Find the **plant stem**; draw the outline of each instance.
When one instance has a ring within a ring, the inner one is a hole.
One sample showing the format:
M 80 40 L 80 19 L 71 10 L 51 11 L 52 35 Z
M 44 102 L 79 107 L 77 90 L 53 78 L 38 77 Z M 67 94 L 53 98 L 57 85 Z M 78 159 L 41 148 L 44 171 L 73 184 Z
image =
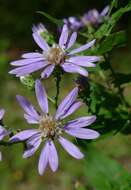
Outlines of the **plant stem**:
M 60 90 L 61 74 L 58 75 L 56 75 L 56 91 L 55 102 L 55 106 L 57 110 L 58 107 L 58 102 Z
M 48 95 L 48 99 L 51 103 L 55 104 L 55 100 L 53 99 L 49 96 Z

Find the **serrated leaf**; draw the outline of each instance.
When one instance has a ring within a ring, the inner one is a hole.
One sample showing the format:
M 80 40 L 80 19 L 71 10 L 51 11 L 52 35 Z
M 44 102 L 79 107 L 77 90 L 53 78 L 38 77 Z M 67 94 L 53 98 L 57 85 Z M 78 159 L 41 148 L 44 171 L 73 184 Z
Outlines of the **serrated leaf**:
M 103 40 L 99 49 L 98 48 L 98 53 L 103 54 L 110 51 L 115 47 L 116 47 L 120 46 L 118 47 L 125 45 L 126 41 L 126 35 L 125 31 L 122 31 L 118 32 L 111 34 L 107 37 L 106 38 L 104 41 Z
M 62 26 L 63 25 L 63 21 L 59 19 L 54 18 L 54 17 L 47 13 L 43 11 L 38 11 L 37 13 L 41 14 L 42 15 L 48 19 L 53 23 L 57 25 L 58 26 Z

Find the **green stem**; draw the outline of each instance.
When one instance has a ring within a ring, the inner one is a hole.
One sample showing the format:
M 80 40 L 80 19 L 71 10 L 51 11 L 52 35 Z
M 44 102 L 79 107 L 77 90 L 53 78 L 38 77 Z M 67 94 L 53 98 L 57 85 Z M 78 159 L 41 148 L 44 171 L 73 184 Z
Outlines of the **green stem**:
M 51 103 L 55 104 L 55 100 L 53 99 L 49 96 L 48 95 L 48 99 Z
M 56 91 L 55 102 L 55 106 L 57 110 L 58 107 L 58 102 L 60 90 L 61 74 L 60 73 L 60 75 L 56 75 Z

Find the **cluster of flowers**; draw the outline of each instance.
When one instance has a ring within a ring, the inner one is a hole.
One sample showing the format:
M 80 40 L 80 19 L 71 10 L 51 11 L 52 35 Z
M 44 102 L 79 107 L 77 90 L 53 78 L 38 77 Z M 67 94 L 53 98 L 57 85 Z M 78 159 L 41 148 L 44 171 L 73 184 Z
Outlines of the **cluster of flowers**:
M 70 29 L 74 31 L 76 31 L 85 27 L 85 26 L 92 25 L 90 26 L 95 26 L 95 27 L 102 23 L 107 16 L 109 11 L 109 6 L 107 6 L 99 13 L 97 9 L 92 9 L 88 11 L 82 16 L 79 18 L 74 16 L 67 18 L 66 18 L 63 20 L 65 24 L 67 24 Z
M 62 136 L 65 134 L 67 134 L 77 138 L 84 139 L 95 139 L 99 137 L 99 133 L 94 130 L 85 128 L 95 122 L 96 118 L 96 115 L 80 117 L 76 119 L 69 121 L 65 123 L 64 120 L 65 118 L 73 113 L 82 105 L 81 101 L 77 100 L 79 89 L 78 87 L 75 87 L 64 99 L 59 105 L 56 112 L 53 116 L 49 114 L 49 111 L 47 95 L 45 88 L 43 87 L 40 79 L 35 80 L 35 92 L 38 103 L 41 109 L 42 110 L 38 112 L 30 102 L 22 96 L 18 95 L 16 97 L 20 105 L 24 111 L 24 117 L 28 124 L 36 124 L 40 127 L 31 129 L 24 130 L 17 133 L 9 139 L 9 143 L 24 142 L 26 143 L 26 150 L 24 151 L 23 158 L 26 158 L 32 156 L 40 146 L 42 142 L 44 142 L 44 146 L 41 152 L 38 165 L 38 170 L 40 175 L 43 175 L 48 163 L 53 172 L 57 170 L 58 166 L 58 156 L 54 141 L 57 140 L 68 153 L 72 156 L 77 159 L 83 158 L 83 154 L 74 144 Z M 50 47 L 41 35 L 45 28 L 42 24 L 33 27 L 33 37 L 35 41 L 41 49 L 41 52 L 32 52 L 23 54 L 21 60 L 11 62 L 11 66 L 12 65 L 16 67 L 8 73 L 13 74 L 18 77 L 25 76 L 39 70 L 42 70 L 41 74 L 41 78 L 48 78 L 54 70 L 56 66 L 61 68 L 64 72 L 73 73 L 77 73 L 83 76 L 88 77 L 88 71 L 82 67 L 95 67 L 94 63 L 101 59 L 97 56 L 83 56 L 76 54 L 83 51 L 93 46 L 96 40 L 94 40 L 80 47 L 75 49 L 71 49 L 75 42 L 77 37 L 77 33 L 73 32 L 70 36 L 67 25 L 64 25 L 59 39 L 59 43 L 55 44 Z M 0 140 L 9 135 L 9 132 L 2 126 L 0 126 Z M 2 120 L 5 111 L 1 108 L 0 115 L 0 120 Z

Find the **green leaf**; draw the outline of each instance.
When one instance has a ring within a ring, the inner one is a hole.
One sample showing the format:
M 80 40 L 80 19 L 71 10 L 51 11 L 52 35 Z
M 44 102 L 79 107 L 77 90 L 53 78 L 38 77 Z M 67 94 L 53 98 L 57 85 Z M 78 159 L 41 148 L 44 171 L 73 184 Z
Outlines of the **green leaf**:
M 98 49 L 98 53 L 103 54 L 110 51 L 115 47 L 118 46 L 116 47 L 120 46 L 118 47 L 125 45 L 126 41 L 126 35 L 125 31 L 121 31 L 119 32 L 118 32 L 111 34 L 103 41 L 102 42 L 100 48 Z
M 89 150 L 88 153 L 85 165 L 85 174 L 88 178 L 88 180 L 93 189 L 100 190 L 130 190 L 131 188 L 131 174 L 127 171 L 116 161 L 101 153 L 99 149 L 99 151 L 92 149 L 94 150 Z
M 63 21 L 59 19 L 57 19 L 47 13 L 43 11 L 40 11 L 36 12 L 44 16 L 48 19 L 53 23 L 57 25 L 58 26 L 62 26 L 63 25 Z
M 112 16 L 107 20 L 108 21 L 104 23 L 96 32 L 94 36 L 96 37 L 94 38 L 100 39 L 104 37 L 104 36 L 108 36 L 111 32 L 113 28 L 116 24 L 123 14 L 131 10 L 131 1 L 129 1 L 128 5 L 119 9 L 119 10 L 112 14 Z

